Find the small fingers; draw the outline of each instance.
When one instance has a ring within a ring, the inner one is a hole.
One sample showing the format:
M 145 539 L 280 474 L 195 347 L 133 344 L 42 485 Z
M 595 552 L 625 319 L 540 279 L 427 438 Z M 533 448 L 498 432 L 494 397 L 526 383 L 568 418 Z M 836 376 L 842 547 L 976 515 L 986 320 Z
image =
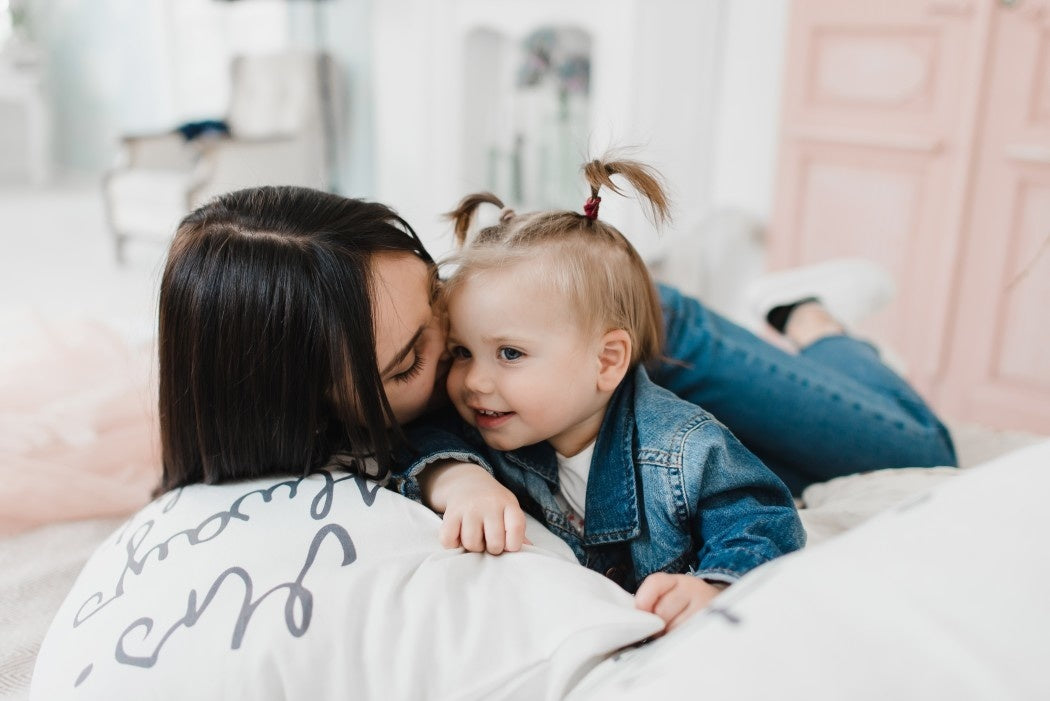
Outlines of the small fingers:
M 673 576 L 658 571 L 646 577 L 636 592 L 635 601 L 636 608 L 643 611 L 654 613 L 656 606 L 663 594 L 675 586 Z
M 525 520 L 524 513 L 521 508 L 516 506 L 509 506 L 505 509 L 504 516 L 506 535 L 505 549 L 509 552 L 514 552 L 519 551 L 524 543 L 529 542 L 525 536 Z
M 687 611 L 691 602 L 690 598 L 682 595 L 682 593 L 672 589 L 664 594 L 657 602 L 653 612 L 667 623 L 665 631 L 670 630 L 672 622 Z
M 469 516 L 463 519 L 460 531 L 460 537 L 463 547 L 470 552 L 483 552 L 485 549 L 485 543 L 484 522 L 479 518 Z
M 506 534 L 504 520 L 501 515 L 488 516 L 484 520 L 484 526 L 485 548 L 488 553 L 495 555 L 501 554 L 505 550 Z
M 703 609 L 704 605 L 699 605 L 694 602 L 689 604 L 677 615 L 671 620 L 666 622 L 665 632 L 669 632 L 678 627 L 695 614 Z
M 439 542 L 445 548 L 451 549 L 460 547 L 460 533 L 462 520 L 460 514 L 452 514 L 447 511 L 444 515 L 441 527 L 439 531 Z

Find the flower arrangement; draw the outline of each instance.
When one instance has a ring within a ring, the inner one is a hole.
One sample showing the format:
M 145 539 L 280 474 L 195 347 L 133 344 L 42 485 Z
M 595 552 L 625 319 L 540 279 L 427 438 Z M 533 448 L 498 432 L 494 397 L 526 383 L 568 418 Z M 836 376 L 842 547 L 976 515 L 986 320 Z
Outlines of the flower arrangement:
M 591 70 L 591 36 L 576 27 L 539 27 L 527 35 L 520 45 L 522 59 L 517 68 L 513 147 L 509 155 L 510 191 L 516 203 L 535 208 L 566 208 L 575 203 L 579 187 L 577 154 L 586 149 Z
M 28 24 L 28 11 L 27 7 L 28 3 L 24 0 L 8 0 L 7 5 L 10 18 L 11 26 L 16 32 L 25 31 Z
M 12 59 L 16 65 L 31 65 L 37 61 L 38 55 L 33 42 L 33 21 L 34 17 L 29 8 L 30 0 L 0 0 L 0 51 Z
M 590 80 L 590 60 L 586 35 L 576 30 L 544 27 L 536 30 L 527 36 L 523 43 L 524 57 L 518 71 L 518 88 L 531 88 L 552 83 L 560 98 L 564 99 L 571 95 L 588 95 Z

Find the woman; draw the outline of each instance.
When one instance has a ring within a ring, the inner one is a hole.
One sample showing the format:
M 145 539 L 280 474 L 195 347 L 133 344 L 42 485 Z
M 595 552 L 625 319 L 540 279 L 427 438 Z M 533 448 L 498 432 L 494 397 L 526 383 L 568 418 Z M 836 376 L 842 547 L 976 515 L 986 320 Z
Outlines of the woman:
M 384 477 L 392 467 L 394 451 L 405 444 L 400 427 L 443 402 L 445 362 L 442 324 L 435 312 L 436 265 L 410 226 L 387 206 L 294 187 L 263 187 L 224 194 L 183 219 L 173 243 L 162 281 L 160 303 L 160 404 L 163 469 L 162 491 L 193 483 L 215 483 L 269 475 L 309 473 L 339 455 L 362 459 L 368 473 Z M 667 328 L 666 362 L 652 374 L 654 380 L 715 414 L 796 491 L 807 483 L 872 468 L 955 464 L 948 432 L 908 385 L 876 361 L 837 368 L 830 353 L 842 330 L 818 308 L 806 331 L 819 337 L 797 357 L 783 352 L 667 287 L 661 290 Z
M 174 240 L 162 280 L 159 318 L 160 406 L 163 465 L 161 492 L 192 483 L 214 483 L 269 475 L 309 473 L 339 453 L 366 454 L 375 458 L 369 465 L 385 472 L 401 425 L 422 414 L 435 397 L 434 388 L 442 376 L 444 337 L 431 306 L 437 281 L 435 264 L 409 225 L 387 207 L 300 188 L 267 187 L 225 194 L 185 218 Z

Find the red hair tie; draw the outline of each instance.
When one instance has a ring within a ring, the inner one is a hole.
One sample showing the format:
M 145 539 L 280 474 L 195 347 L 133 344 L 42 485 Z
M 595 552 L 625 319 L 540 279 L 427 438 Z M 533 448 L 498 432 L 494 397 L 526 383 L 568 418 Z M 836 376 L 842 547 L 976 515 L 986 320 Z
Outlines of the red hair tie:
M 596 220 L 598 216 L 599 207 L 601 200 L 601 198 L 597 196 L 592 196 L 585 201 L 584 208 L 584 213 L 587 218 L 592 220 Z

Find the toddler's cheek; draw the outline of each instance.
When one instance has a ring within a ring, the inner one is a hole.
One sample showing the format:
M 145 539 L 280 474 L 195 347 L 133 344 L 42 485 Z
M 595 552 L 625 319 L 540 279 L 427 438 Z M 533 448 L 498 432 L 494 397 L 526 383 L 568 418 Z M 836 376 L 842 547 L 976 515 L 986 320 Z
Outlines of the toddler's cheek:
M 456 376 L 455 371 L 451 371 L 444 385 L 445 395 L 450 400 L 457 411 L 462 418 L 469 422 L 471 413 L 462 399 L 462 385 Z

